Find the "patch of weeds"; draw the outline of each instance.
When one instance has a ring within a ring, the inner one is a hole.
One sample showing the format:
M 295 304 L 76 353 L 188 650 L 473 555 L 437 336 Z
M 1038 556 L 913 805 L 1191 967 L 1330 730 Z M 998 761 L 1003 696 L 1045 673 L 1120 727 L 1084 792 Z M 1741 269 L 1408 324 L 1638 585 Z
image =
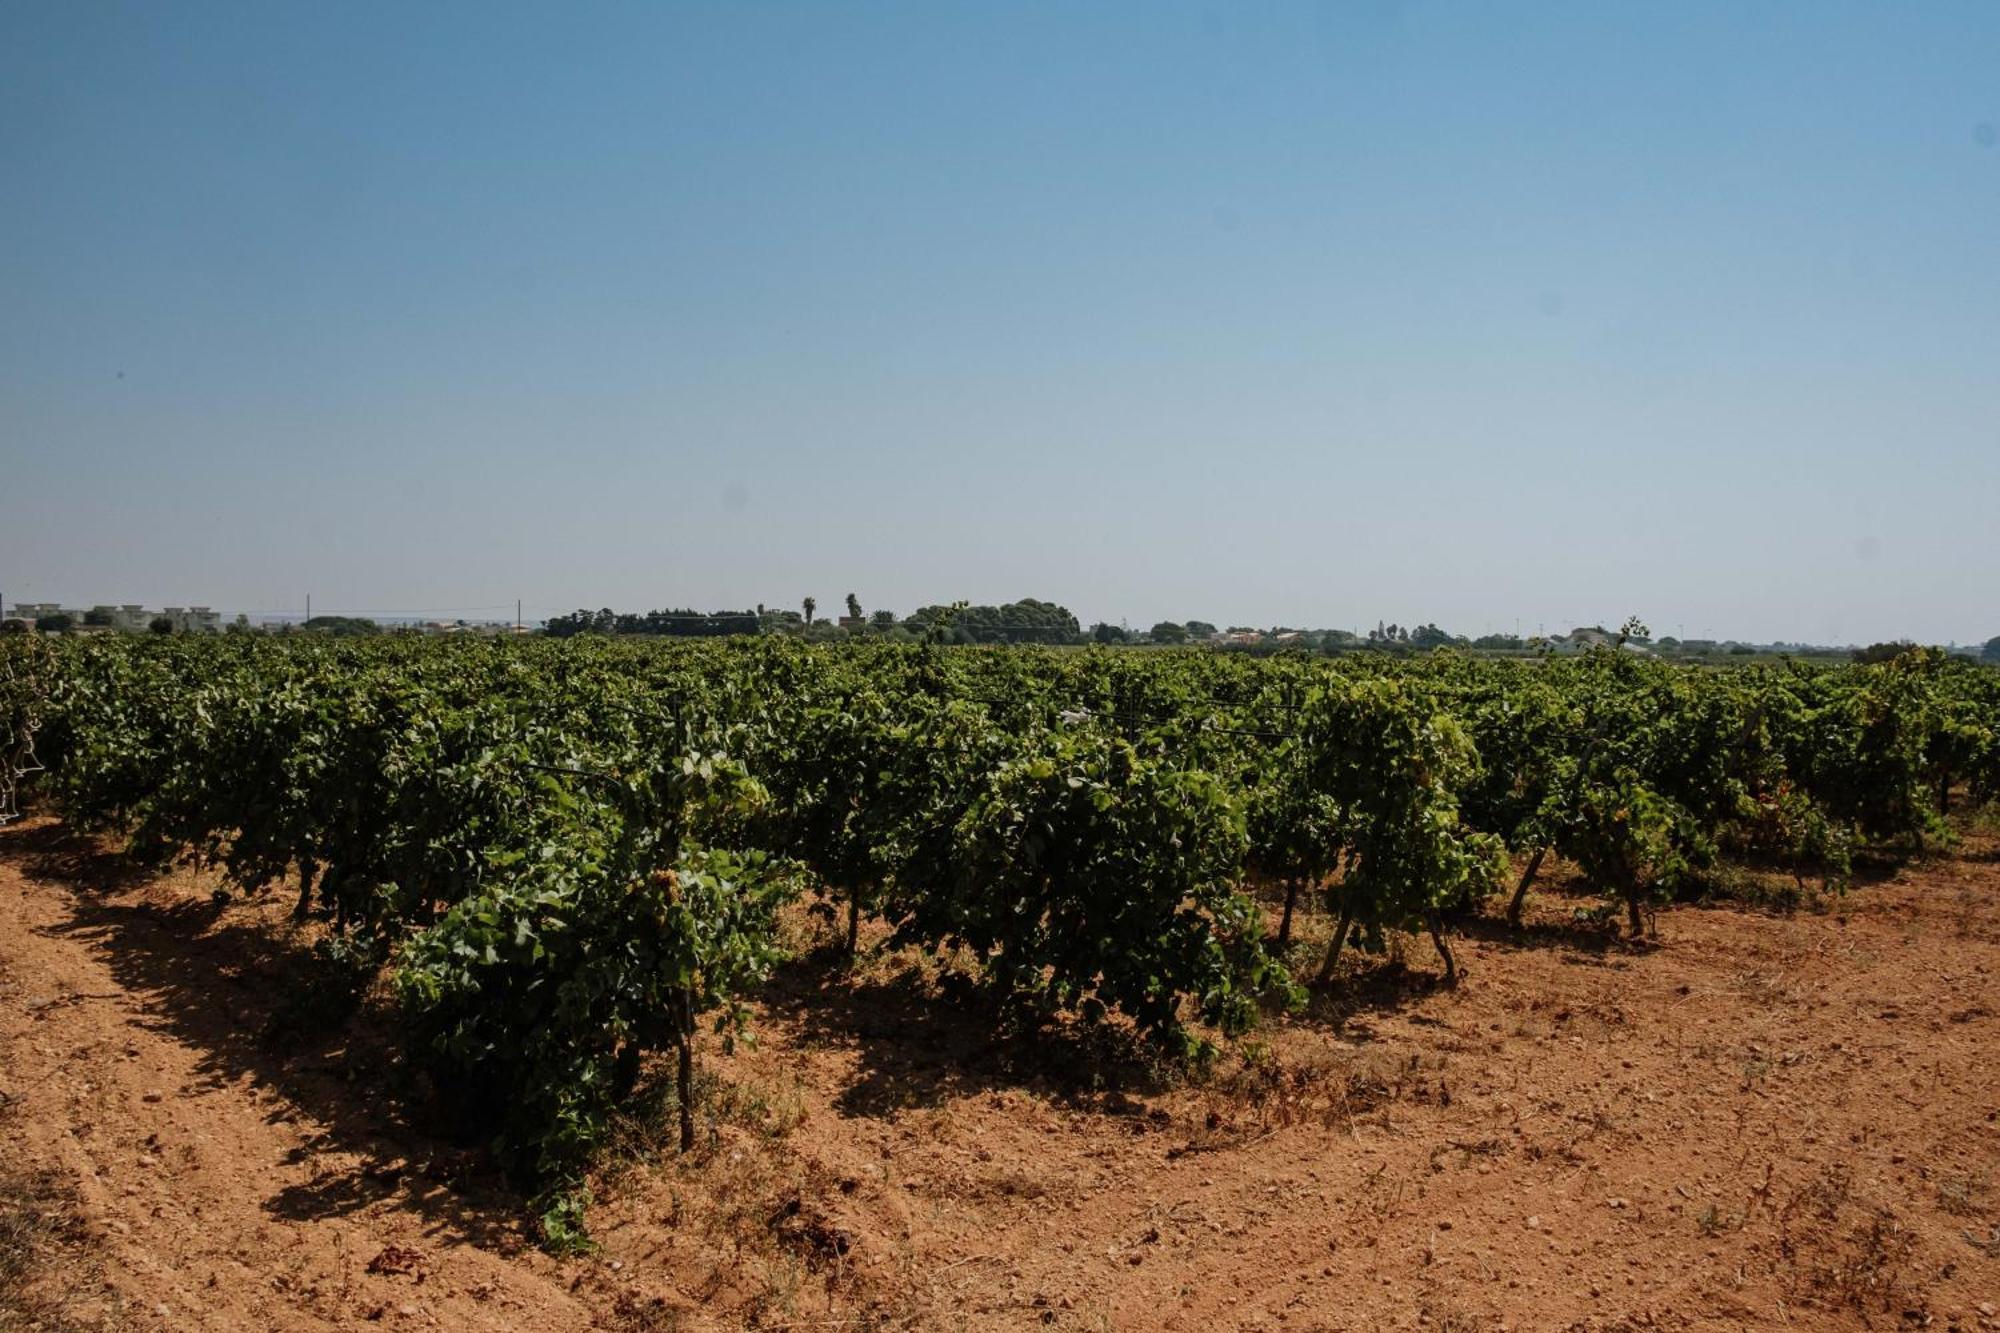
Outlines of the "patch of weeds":
M 584 1219 L 592 1197 L 587 1188 L 573 1184 L 556 1187 L 535 1198 L 530 1205 L 537 1218 L 537 1225 L 544 1250 L 560 1256 L 574 1256 L 592 1253 L 599 1247 L 589 1238 Z
M 1850 1308 L 1862 1314 L 1920 1309 L 1923 1304 L 1922 1292 L 1907 1285 L 1907 1272 L 1917 1246 L 1914 1234 L 1888 1209 L 1856 1198 L 1850 1169 L 1832 1165 L 1794 1192 L 1778 1214 L 1779 1250 L 1786 1287 L 1796 1301 L 1834 1308 Z
M 1740 865 L 1719 863 L 1689 884 L 1692 891 L 1681 895 L 1686 900 L 1708 903 L 1725 902 L 1779 915 L 1788 915 L 1803 908 L 1824 911 L 1825 893 L 1796 877 L 1762 874 Z
M 79 1287 L 78 1256 L 88 1238 L 77 1210 L 77 1198 L 68 1180 L 55 1171 L 25 1170 L 9 1166 L 0 1169 L 0 1333 L 35 1330 L 39 1333 L 68 1333 L 83 1326 L 73 1322 L 58 1303 L 47 1299 L 34 1289 L 36 1275 L 43 1270 L 61 1269 L 60 1289 L 74 1291 Z
M 1488 1158 L 1504 1156 L 1509 1150 L 1507 1142 L 1497 1138 L 1487 1138 L 1467 1142 L 1452 1140 L 1434 1146 L 1429 1153 L 1429 1166 L 1433 1173 L 1443 1172 L 1448 1157 L 1456 1153 L 1458 1159 L 1456 1165 L 1461 1169 L 1467 1168 L 1475 1157 Z
M 1758 1008 L 1769 1008 L 1792 1002 L 1793 991 L 1785 985 L 1781 974 L 1752 971 L 1740 975 L 1733 984 L 1733 988 L 1742 998 Z
M 670 1304 L 661 1296 L 642 1298 L 628 1291 L 620 1293 L 612 1309 L 610 1327 L 616 1333 L 681 1333 L 693 1327 L 691 1313 L 687 1308 Z
M 1696 1217 L 1696 1225 L 1704 1236 L 1712 1238 L 1725 1232 L 1739 1230 L 1744 1225 L 1745 1219 L 1741 1213 L 1733 1212 L 1725 1213 L 1712 1201 Z
M 718 1078 L 708 1085 L 705 1108 L 715 1121 L 741 1127 L 774 1142 L 787 1137 L 807 1118 L 808 1110 L 802 1084 L 795 1075 L 780 1080 L 775 1085 L 754 1079 L 728 1081 Z
M 612 1117 L 603 1150 L 594 1166 L 604 1183 L 615 1185 L 635 1168 L 658 1165 L 663 1159 L 686 1160 L 678 1149 L 680 1107 L 677 1083 L 669 1061 L 656 1056 L 648 1061 L 638 1086 Z M 774 1129 L 766 1136 L 774 1142 L 798 1123 L 783 1124 L 782 1117 L 754 1083 L 748 1091 L 724 1079 L 705 1063 L 696 1066 L 691 1096 L 698 1124 L 696 1154 L 712 1155 L 720 1144 L 720 1125 L 730 1123 L 757 1130 Z M 805 1115 L 802 1092 L 797 1105 L 798 1120 Z
M 798 1256 L 782 1251 L 772 1256 L 760 1258 L 755 1262 L 760 1274 L 760 1288 L 749 1301 L 747 1325 L 755 1327 L 767 1321 L 778 1322 L 789 1321 L 799 1310 L 798 1300 L 805 1274 L 805 1265 Z
M 663 1155 L 663 1147 L 671 1151 L 678 1143 L 678 1100 L 673 1077 L 645 1077 L 635 1089 L 632 1096 L 613 1114 L 597 1168 L 604 1183 L 614 1187 L 636 1168 L 656 1164 Z M 707 1070 L 697 1067 L 696 1090 L 699 1095 Z
M 1939 1207 L 1946 1213 L 1956 1216 L 1978 1216 L 1985 1212 L 1980 1200 L 1991 1191 L 1990 1181 L 1984 1177 L 1975 1177 L 1967 1172 L 1944 1177 L 1938 1182 L 1937 1191 Z
M 834 1291 L 850 1283 L 853 1271 L 849 1256 L 859 1241 L 839 1219 L 837 1196 L 850 1192 L 854 1182 L 839 1180 L 818 1164 L 795 1165 L 771 1161 L 772 1155 L 753 1144 L 734 1149 L 725 1145 L 710 1153 L 697 1153 L 677 1174 L 672 1222 L 678 1229 L 699 1231 L 704 1251 L 720 1258 L 709 1288 L 698 1300 L 709 1301 L 721 1284 L 748 1281 L 753 1287 L 740 1314 L 746 1328 L 790 1323 L 808 1279 Z
M 1263 1045 L 1249 1044 L 1236 1064 L 1210 1078 L 1196 1112 L 1188 1144 L 1169 1153 L 1170 1157 L 1231 1146 L 1253 1136 L 1304 1122 L 1334 1128 L 1405 1096 L 1427 1101 L 1438 1095 L 1425 1075 L 1421 1055 L 1404 1058 L 1374 1049 L 1346 1059 L 1332 1052 L 1317 1053 L 1304 1059 L 1287 1061 Z M 1252 1124 L 1243 1124 L 1246 1115 L 1255 1118 Z
M 1572 908 L 1571 919 L 1577 925 L 1595 928 L 1602 928 L 1611 925 L 1619 914 L 1625 910 L 1624 905 L 1618 902 L 1604 902 L 1589 907 L 1580 906 Z
M 853 1236 L 837 1223 L 811 1197 L 817 1190 L 802 1189 L 787 1192 L 769 1219 L 770 1228 L 783 1253 L 815 1272 L 842 1265 L 853 1246 Z M 790 1285 L 796 1290 L 796 1280 Z

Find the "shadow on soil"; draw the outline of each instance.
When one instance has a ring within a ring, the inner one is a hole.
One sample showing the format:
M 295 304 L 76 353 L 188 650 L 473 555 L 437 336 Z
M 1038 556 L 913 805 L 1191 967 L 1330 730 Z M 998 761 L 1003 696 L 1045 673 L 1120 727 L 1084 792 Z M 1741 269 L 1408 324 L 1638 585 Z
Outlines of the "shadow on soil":
M 934 975 L 910 956 L 891 957 L 851 975 L 837 951 L 821 950 L 780 966 L 761 996 L 773 1019 L 789 1028 L 789 1041 L 801 1047 L 834 1047 L 854 1053 L 858 1072 L 834 1103 L 843 1115 L 876 1118 L 1000 1090 L 1025 1089 L 1077 1110 L 1116 1116 L 1144 1110 L 1136 1098 L 1157 1094 L 1199 1074 L 1157 1049 L 1117 1018 L 1094 1025 L 1070 1018 L 1023 1015 L 961 973 Z M 1309 990 L 1306 1004 L 1292 1019 L 1338 1031 L 1350 1040 L 1371 1040 L 1372 1032 L 1358 1018 L 1398 1013 L 1445 989 L 1442 975 L 1392 961 L 1347 965 L 1335 985 Z
M 391 1035 L 370 1011 L 332 1023 L 273 1023 L 298 1011 L 303 978 L 320 965 L 311 947 L 318 928 L 290 929 L 273 911 L 190 897 L 172 901 L 142 892 L 157 872 L 58 824 L 10 831 L 0 849 L 28 878 L 66 891 L 70 918 L 51 932 L 87 942 L 139 1004 L 137 1021 L 202 1054 L 187 1095 L 244 1081 L 273 1096 L 270 1121 L 298 1120 L 319 1125 L 290 1156 L 295 1164 L 352 1154 L 358 1161 L 326 1166 L 312 1180 L 280 1190 L 265 1206 L 277 1217 L 301 1219 L 347 1214 L 386 1200 L 415 1208 L 434 1231 L 477 1244 L 509 1244 L 523 1236 L 523 1203 L 479 1153 L 458 1149 L 424 1128 L 436 1121 L 405 1075 Z M 1127 1115 L 1142 1109 L 1131 1095 L 1161 1090 L 1178 1076 L 1171 1065 L 1125 1024 L 1035 1020 L 1015 1013 L 964 977 L 889 964 L 860 979 L 849 975 L 843 959 L 821 950 L 782 965 L 760 996 L 800 1044 L 849 1047 L 859 1056 L 859 1071 L 835 1103 L 845 1115 L 879 1117 L 989 1091 L 1028 1088 L 1080 1109 Z
M 1528 949 L 1561 949 L 1593 959 L 1632 950 L 1633 946 L 1620 935 L 1615 925 L 1579 920 L 1526 920 L 1519 926 L 1509 925 L 1502 917 L 1481 915 L 1462 918 L 1455 923 L 1455 934 L 1497 947 Z
M 1354 1020 L 1395 1014 L 1437 994 L 1450 992 L 1442 973 L 1411 968 L 1395 959 L 1378 963 L 1371 961 L 1339 976 L 1332 985 L 1311 988 L 1305 1008 L 1294 1016 L 1297 1020 L 1331 1029 L 1351 1041 L 1375 1041 L 1376 1034 L 1368 1024 Z
M 851 975 L 838 952 L 821 950 L 793 959 L 776 970 L 761 997 L 774 1018 L 789 1026 L 796 1045 L 847 1048 L 858 1057 L 858 1073 L 834 1103 L 843 1115 L 875 1118 L 905 1110 L 934 1108 L 959 1098 L 1008 1089 L 1029 1089 L 1077 1109 L 1124 1115 L 1137 1109 L 1132 1095 L 1159 1092 L 1177 1080 L 1178 1070 L 1132 1028 L 1114 1019 L 1095 1024 L 1064 1018 L 1044 1018 L 1010 1007 L 966 976 L 948 972 L 934 976 L 915 962 L 893 958 L 876 974 Z
M 87 837 L 52 824 L 9 831 L 0 848 L 30 878 L 68 890 L 72 916 L 58 931 L 88 941 L 144 1006 L 139 1020 L 202 1052 L 200 1083 L 212 1088 L 245 1080 L 276 1097 L 270 1119 L 306 1118 L 324 1127 L 293 1154 L 300 1163 L 326 1153 L 357 1157 L 278 1193 L 266 1205 L 275 1216 L 299 1219 L 345 1214 L 390 1199 L 419 1210 L 433 1229 L 479 1244 L 512 1243 L 522 1235 L 522 1204 L 479 1155 L 453 1147 L 428 1132 L 429 1110 L 411 1094 L 393 1043 L 371 1012 L 330 1024 L 302 1024 L 275 1034 L 263 1019 L 296 1011 L 300 976 L 313 967 L 312 930 L 288 930 L 268 912 L 194 898 L 164 903 L 137 893 L 155 873 Z M 1140 1097 L 1169 1089 L 1187 1074 L 1116 1019 L 1096 1024 L 1023 1015 L 962 974 L 926 968 L 911 955 L 874 962 L 854 976 L 836 951 L 820 950 L 781 965 L 759 997 L 799 1045 L 850 1049 L 857 1072 L 834 1104 L 844 1115 L 877 1118 L 993 1091 L 1027 1089 L 1083 1111 L 1131 1115 Z M 1333 986 L 1314 989 L 1298 1019 L 1363 1042 L 1373 1038 L 1365 1018 L 1404 1011 L 1445 989 L 1439 972 L 1358 958 Z M 1454 935 L 1504 949 L 1560 949 L 1575 963 L 1603 966 L 1646 948 L 1623 940 L 1613 924 L 1543 917 L 1514 928 L 1495 915 L 1475 914 L 1453 921 Z M 1553 881 L 1536 892 L 1559 900 L 1596 896 L 1565 881 Z
M 315 965 L 309 930 L 276 929 L 262 914 L 210 900 L 156 901 L 137 893 L 155 874 L 90 838 L 47 824 L 7 833 L 0 854 L 19 865 L 26 878 L 66 890 L 70 919 L 48 932 L 86 942 L 137 1001 L 134 1021 L 201 1053 L 196 1078 L 181 1090 L 187 1097 L 243 1081 L 273 1097 L 268 1122 L 305 1120 L 322 1126 L 289 1156 L 297 1164 L 328 1153 L 353 1154 L 358 1161 L 326 1166 L 309 1182 L 282 1189 L 264 1205 L 274 1216 L 301 1220 L 348 1213 L 390 1199 L 423 1214 L 430 1231 L 476 1244 L 506 1243 L 522 1234 L 522 1204 L 478 1154 L 454 1148 L 414 1127 L 423 1115 L 407 1095 L 392 1044 L 367 1013 L 328 1024 L 293 1023 L 278 1031 L 264 1019 L 297 1011 L 298 977 Z

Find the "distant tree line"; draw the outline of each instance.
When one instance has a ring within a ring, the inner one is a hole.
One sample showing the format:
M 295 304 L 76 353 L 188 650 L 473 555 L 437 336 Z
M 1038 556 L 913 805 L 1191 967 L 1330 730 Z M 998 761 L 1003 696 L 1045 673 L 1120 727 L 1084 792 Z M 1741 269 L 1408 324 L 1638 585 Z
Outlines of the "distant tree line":
M 757 611 L 721 611 L 702 613 L 684 608 L 657 610 L 641 613 L 620 613 L 604 608 L 596 611 L 583 609 L 549 619 L 544 626 L 545 632 L 554 637 L 566 638 L 585 633 L 605 635 L 649 635 L 679 637 L 716 637 L 757 634 L 763 626 Z
M 954 643 L 1013 643 L 1076 644 L 1085 639 L 1079 620 L 1070 610 L 1054 603 L 1029 598 L 999 606 L 983 605 L 928 606 L 918 609 L 903 623 L 915 633 L 935 641 Z
M 824 640 L 857 637 L 959 644 L 1128 645 L 1215 645 L 1230 651 L 1263 654 L 1300 651 L 1331 655 L 1362 651 L 1404 655 L 1447 649 L 1518 654 L 1543 648 L 1545 640 L 1498 632 L 1471 637 L 1449 632 L 1432 621 L 1410 626 L 1385 621 L 1368 631 L 1232 625 L 1224 629 L 1204 620 L 1160 621 L 1145 630 L 1101 621 L 1085 627 L 1068 607 L 1030 597 L 1002 604 L 928 604 L 901 618 L 886 608 L 868 613 L 852 591 L 843 598 L 845 615 L 821 617 L 817 597 L 803 597 L 797 611 L 759 605 L 752 610 L 699 612 L 683 607 L 637 613 L 582 609 L 546 620 L 543 631 L 554 638 L 581 634 L 697 637 L 774 634 Z M 1760 653 L 1847 654 L 1849 650 L 1777 643 L 1765 645 L 1668 637 L 1634 640 L 1670 657 L 1748 656 Z M 1858 662 L 1884 661 L 1910 651 L 1914 645 L 1906 639 L 1850 650 Z M 337 634 L 374 633 L 373 622 L 318 616 L 305 627 Z M 2000 636 L 1977 648 L 1960 652 L 2000 666 Z
M 546 620 L 543 631 L 554 638 L 583 634 L 694 637 L 777 634 L 819 639 L 859 636 L 965 644 L 1006 643 L 1077 644 L 1087 640 L 1077 617 L 1065 607 L 1031 598 L 1000 605 L 926 605 L 901 620 L 889 609 L 866 613 L 855 593 L 844 598 L 845 614 L 837 622 L 820 616 L 817 598 L 802 598 L 798 612 L 759 605 L 754 610 L 701 612 L 683 608 L 637 613 L 582 609 Z
M 377 621 L 363 617 L 332 615 L 321 615 L 312 617 L 302 622 L 301 629 L 308 632 L 327 634 L 336 637 L 367 637 L 381 632 Z

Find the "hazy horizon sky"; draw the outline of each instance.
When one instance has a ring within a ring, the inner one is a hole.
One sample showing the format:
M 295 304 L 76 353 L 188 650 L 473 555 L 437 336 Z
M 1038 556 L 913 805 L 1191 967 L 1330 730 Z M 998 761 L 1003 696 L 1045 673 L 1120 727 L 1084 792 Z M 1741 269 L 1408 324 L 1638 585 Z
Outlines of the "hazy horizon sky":
M 1647 618 L 1657 634 L 1808 641 L 1981 640 L 2000 631 L 2000 4 L 1520 4 L 127 5 L 68 0 L 0 5 L 0 593 L 13 601 L 207 603 L 231 610 L 430 611 L 798 605 L 886 607 L 1041 596 L 1094 619 L 1367 627 L 1382 619 L 1475 633 Z

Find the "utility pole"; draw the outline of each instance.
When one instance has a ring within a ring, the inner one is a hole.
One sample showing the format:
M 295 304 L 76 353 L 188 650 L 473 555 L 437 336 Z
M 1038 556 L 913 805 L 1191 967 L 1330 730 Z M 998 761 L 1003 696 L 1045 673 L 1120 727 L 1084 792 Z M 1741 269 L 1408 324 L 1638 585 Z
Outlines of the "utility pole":
M 522 627 L 522 607 L 521 600 L 517 598 L 516 609 L 516 617 L 515 628 L 518 634 Z
M 312 618 L 311 607 L 311 596 L 309 592 L 306 596 L 305 622 L 309 622 Z

